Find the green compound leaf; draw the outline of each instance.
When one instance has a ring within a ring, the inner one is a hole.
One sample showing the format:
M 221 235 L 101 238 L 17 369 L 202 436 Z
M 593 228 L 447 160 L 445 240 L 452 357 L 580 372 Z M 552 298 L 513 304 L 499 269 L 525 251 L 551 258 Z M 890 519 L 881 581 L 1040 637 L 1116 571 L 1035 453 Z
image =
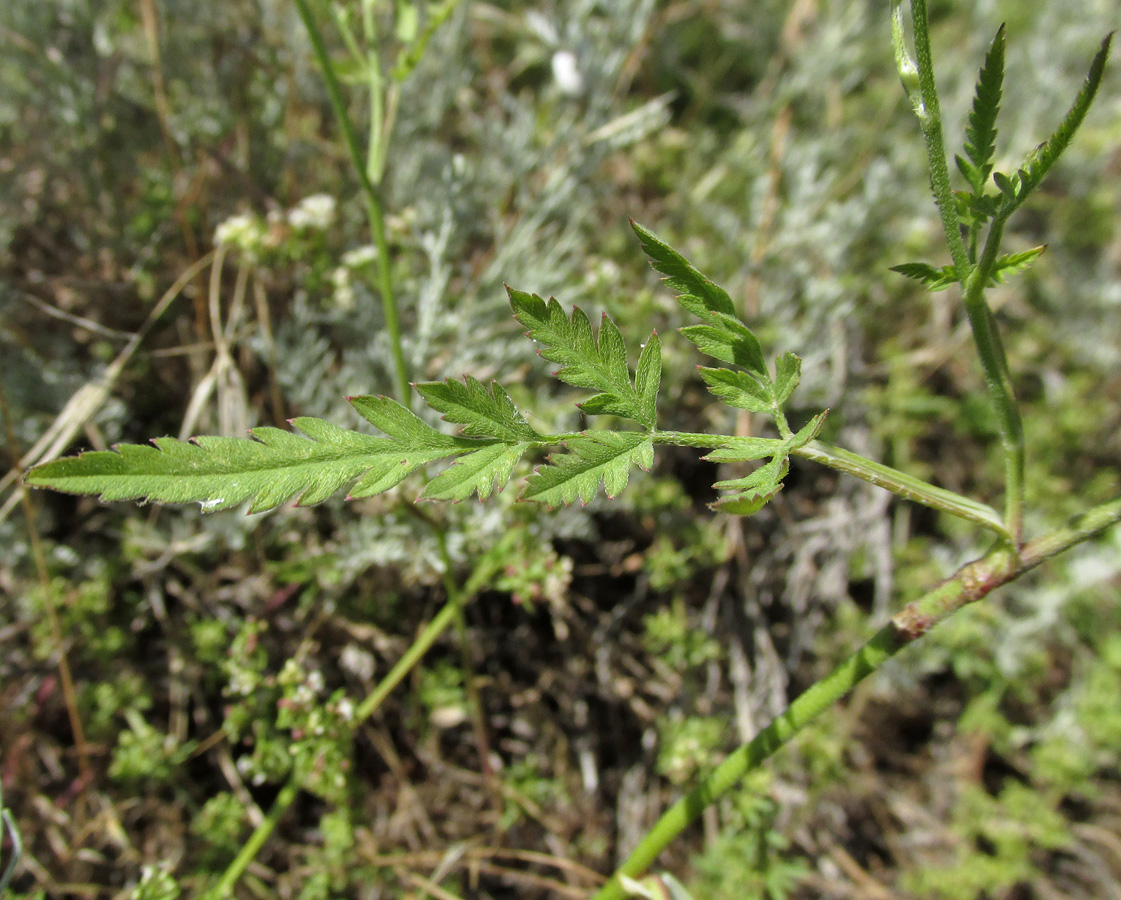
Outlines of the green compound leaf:
M 461 457 L 449 468 L 437 475 L 427 486 L 419 499 L 462 501 L 477 493 L 480 500 L 486 500 L 495 490 L 499 491 L 509 482 L 515 466 L 533 442 L 523 442 L 511 444 L 492 444 Z
M 1051 167 L 1065 150 L 1080 126 L 1100 86 L 1113 37 L 1112 32 L 1103 41 L 1091 64 L 1088 74 L 1073 104 L 1054 133 L 1027 156 L 1014 175 L 997 177 L 999 173 L 994 173 L 993 178 L 1004 197 L 1000 212 L 1001 217 L 1007 218 L 1040 183 Z
M 291 423 L 307 437 L 269 426 L 252 429 L 250 438 L 203 436 L 186 442 L 171 438 L 155 439 L 154 446 L 122 444 L 113 451 L 94 451 L 48 463 L 30 471 L 28 483 L 69 493 L 99 495 L 104 501 L 139 500 L 167 503 L 199 502 L 205 512 L 229 509 L 251 500 L 250 513 L 272 509 L 298 496 L 301 505 L 317 504 L 362 475 L 351 496 L 366 496 L 388 489 L 423 464 L 470 449 L 475 445 L 436 432 L 403 408 L 381 398 L 353 398 L 356 408 L 371 410 L 385 432 L 409 436 L 412 442 L 352 432 L 319 419 L 301 417 Z
M 722 368 L 699 367 L 700 374 L 711 392 L 732 406 L 757 413 L 772 414 L 778 409 L 773 388 L 770 382 L 762 383 L 751 374 Z
M 541 297 L 507 288 L 515 316 L 527 329 L 527 336 L 546 345 L 539 352 L 544 359 L 563 364 L 556 377 L 575 386 L 601 392 L 581 403 L 581 409 L 590 414 L 610 414 L 632 419 L 653 430 L 656 423 L 656 402 L 652 403 L 649 391 L 657 353 L 656 367 L 660 381 L 660 351 L 653 337 L 647 346 L 655 342 L 645 365 L 645 392 L 632 384 L 623 337 L 612 320 L 604 314 L 597 342 L 586 313 L 575 307 L 570 319 L 556 300 L 551 297 L 547 303 Z
M 494 381 L 489 389 L 472 376 L 466 376 L 462 382 L 450 378 L 443 382 L 422 383 L 414 385 L 428 406 L 443 414 L 445 421 L 464 425 L 463 435 L 473 437 L 492 437 L 506 442 L 537 441 L 542 437 L 526 421 L 505 390 Z
M 615 498 L 627 485 L 631 464 L 647 469 L 653 464 L 653 442 L 649 436 L 640 432 L 590 432 L 566 440 L 567 453 L 551 455 L 548 465 L 537 469 L 530 477 L 521 499 L 543 502 L 553 507 L 572 503 L 579 499 L 585 504 L 592 500 L 602 480 L 607 497 Z
M 727 293 L 692 266 L 687 260 L 648 229 L 631 220 L 631 224 L 654 268 L 664 275 L 664 283 L 678 293 L 677 299 L 681 306 L 708 324 L 701 326 L 691 326 L 681 329 L 682 334 L 695 343 L 703 352 L 720 360 L 742 366 L 769 380 L 769 375 L 758 340 L 748 327 L 737 318 L 735 308 Z
M 643 250 L 649 258 L 653 267 L 665 276 L 663 280 L 667 286 L 678 293 L 678 302 L 690 312 L 703 320 L 711 321 L 710 316 L 715 313 L 735 317 L 736 311 L 733 303 L 725 290 L 714 283 L 696 269 L 681 255 L 651 231 L 633 220 L 629 222 L 638 237 Z
M 964 149 L 967 159 L 957 157 L 958 166 L 969 182 L 974 194 L 981 194 L 992 170 L 992 162 L 995 151 L 996 123 L 1001 101 L 1004 74 L 1005 28 L 1002 24 L 994 38 L 978 76 L 972 108 L 968 119 Z
M 716 462 L 736 462 L 771 457 L 770 462 L 760 466 L 745 477 L 717 482 L 715 487 L 736 492 L 720 499 L 711 505 L 713 509 L 734 515 L 745 516 L 755 514 L 782 489 L 782 480 L 788 472 L 790 452 L 807 444 L 816 438 L 828 414 L 828 409 L 814 417 L 795 434 L 785 440 L 758 438 L 735 438 L 727 445 L 711 452 L 703 458 Z

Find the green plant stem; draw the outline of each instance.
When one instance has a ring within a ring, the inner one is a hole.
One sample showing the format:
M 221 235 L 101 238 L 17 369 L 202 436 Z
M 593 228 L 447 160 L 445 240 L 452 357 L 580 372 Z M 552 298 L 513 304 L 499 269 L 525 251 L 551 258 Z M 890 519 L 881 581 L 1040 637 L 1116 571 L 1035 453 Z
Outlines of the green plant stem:
M 21 859 L 23 846 L 20 831 L 8 808 L 4 806 L 2 791 L 0 789 L 0 844 L 6 833 L 10 839 L 11 845 L 11 856 L 0 877 L 0 898 L 4 895 L 13 876 L 17 865 Z
M 983 294 L 998 260 L 1004 222 L 998 217 L 992 222 L 980 260 L 963 285 L 965 306 L 992 404 L 996 412 L 1005 456 L 1005 522 L 1014 547 L 1022 541 L 1023 527 L 1025 447 L 1022 421 L 1011 383 L 1011 377 L 994 318 Z
M 417 637 L 391 670 L 368 697 L 356 708 L 355 723 L 363 722 L 379 707 L 386 697 L 425 654 L 449 625 L 453 624 L 463 604 L 487 583 L 497 568 L 493 563 L 478 567 L 463 586 L 450 593 L 443 607 Z
M 393 287 L 392 266 L 386 235 L 383 206 L 377 189 L 372 180 L 358 142 L 357 134 L 347 111 L 338 77 L 309 4 L 309 0 L 295 0 L 296 7 L 309 35 L 316 58 L 322 71 L 329 99 L 365 198 L 367 216 L 378 257 L 378 285 L 394 363 L 397 400 L 407 407 L 411 404 L 412 396 L 401 336 L 398 311 Z M 384 135 L 378 135 L 378 141 L 384 140 Z
M 1011 542 L 1012 536 L 998 512 L 987 505 L 951 491 L 937 487 L 908 474 L 835 446 L 819 441 L 814 441 L 807 445 L 792 450 L 791 454 L 820 464 L 840 472 L 854 476 L 919 504 L 968 520 L 996 534 L 1005 542 Z M 711 435 L 700 433 L 656 432 L 653 437 L 656 443 L 703 448 L 735 447 L 737 439 L 731 436 Z
M 208 900 L 221 900 L 230 896 L 237 882 L 259 852 L 299 793 L 300 787 L 296 778 L 292 776 L 282 787 L 265 818 L 254 830 L 235 858 L 226 869 L 216 885 L 205 895 Z
M 969 270 L 969 258 L 960 230 L 960 225 L 951 183 L 942 129 L 940 107 L 932 61 L 926 0 L 911 0 L 913 31 L 921 106 L 916 108 L 927 151 L 929 171 L 934 198 L 940 214 L 944 232 L 958 278 L 963 282 Z
M 795 699 L 786 710 L 752 740 L 735 751 L 697 787 L 671 807 L 642 840 L 634 852 L 595 895 L 592 900 L 623 900 L 627 895 L 621 881 L 623 876 L 635 877 L 642 874 L 668 844 L 715 802 L 869 674 L 877 670 L 884 662 L 964 606 L 977 601 L 1050 558 L 1099 533 L 1121 520 L 1121 497 L 1078 517 L 1067 525 L 1023 546 L 1021 553 L 1003 545 L 978 560 L 964 566 L 936 588 L 906 606 L 859 649 L 834 670 Z
M 1015 548 L 1022 539 L 1024 488 L 1024 447 L 1022 423 L 1011 385 L 1011 378 L 992 314 L 984 295 L 999 254 L 1004 222 L 999 216 L 992 223 L 980 261 L 974 266 L 963 238 L 951 183 L 942 129 L 940 107 L 932 61 L 926 0 L 911 0 L 911 7 L 920 102 L 915 107 L 924 138 L 933 193 L 958 279 L 962 286 L 965 306 L 990 397 L 997 415 L 1005 456 L 1005 539 Z M 904 51 L 899 40 L 898 3 L 895 4 L 896 61 Z
M 997 511 L 988 505 L 948 490 L 929 484 L 913 476 L 838 447 L 819 441 L 815 441 L 803 447 L 793 450 L 792 454 L 859 478 L 919 504 L 968 520 L 994 533 L 1007 543 L 1013 538 Z

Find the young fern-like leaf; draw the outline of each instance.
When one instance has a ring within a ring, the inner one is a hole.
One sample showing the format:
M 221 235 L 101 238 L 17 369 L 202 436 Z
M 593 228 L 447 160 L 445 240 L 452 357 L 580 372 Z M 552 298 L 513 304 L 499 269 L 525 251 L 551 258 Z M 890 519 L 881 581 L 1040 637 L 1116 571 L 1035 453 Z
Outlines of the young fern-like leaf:
M 931 292 L 940 292 L 959 282 L 953 266 L 935 267 L 925 263 L 913 262 L 890 267 L 890 270 L 920 282 Z M 1043 245 L 1028 250 L 1001 256 L 995 262 L 987 285 L 992 286 L 1004 283 L 1009 276 L 1024 271 L 1031 266 L 1047 247 Z
M 572 437 L 566 441 L 567 453 L 551 455 L 547 466 L 539 467 L 530 477 L 521 499 L 539 501 L 553 507 L 571 504 L 578 499 L 586 504 L 592 500 L 602 480 L 607 497 L 614 498 L 627 486 L 631 466 L 636 465 L 647 470 L 653 465 L 653 442 L 649 435 L 639 432 L 621 432 L 599 431 Z
M 1100 86 L 1113 37 L 1112 33 L 1103 40 L 1099 50 L 1092 61 L 1088 74 L 1076 98 L 1063 120 L 1053 134 L 1028 155 L 1013 176 L 997 178 L 998 172 L 993 176 L 1004 197 L 1000 210 L 1001 217 L 1006 218 L 1020 206 L 1031 192 L 1040 184 L 1044 177 L 1065 150 L 1080 126 Z
M 774 398 L 780 407 L 786 402 L 800 383 L 801 371 L 801 358 L 790 351 L 781 355 L 776 362 L 776 378 L 774 386 Z
M 652 431 L 656 424 L 656 393 L 660 375 L 660 347 L 654 335 L 648 342 L 641 389 L 632 383 L 623 337 L 612 320 L 604 313 L 597 341 L 586 313 L 575 307 L 570 319 L 556 300 L 551 297 L 547 303 L 541 297 L 507 288 L 515 316 L 527 329 L 527 336 L 545 345 L 539 352 L 543 358 L 563 365 L 554 375 L 573 386 L 599 391 L 579 405 L 587 414 L 612 415 L 633 419 Z
M 966 158 L 957 157 L 958 165 L 970 184 L 974 195 L 981 195 L 992 169 L 992 162 L 995 151 L 996 123 L 1001 101 L 1004 75 L 1005 25 L 1000 26 L 991 44 L 979 73 L 972 107 L 966 127 L 966 139 L 964 147 Z
M 1042 254 L 1046 249 L 1046 245 L 1041 245 L 1021 252 L 1006 254 L 998 258 L 994 265 L 993 271 L 990 280 L 990 284 L 1004 283 L 1007 277 L 1027 270 Z

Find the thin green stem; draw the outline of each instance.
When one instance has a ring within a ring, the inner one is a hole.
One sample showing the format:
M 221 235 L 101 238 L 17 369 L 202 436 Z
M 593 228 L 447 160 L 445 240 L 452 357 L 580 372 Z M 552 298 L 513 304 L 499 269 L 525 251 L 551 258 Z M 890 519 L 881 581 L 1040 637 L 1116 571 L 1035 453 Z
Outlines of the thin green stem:
M 2 839 L 6 833 L 10 839 L 11 845 L 11 856 L 0 877 L 0 898 L 4 895 L 11 880 L 14 875 L 16 867 L 22 856 L 23 845 L 21 836 L 18 826 L 8 808 L 4 806 L 2 790 L 0 788 L 0 844 L 2 844 Z
M 866 643 L 828 675 L 795 699 L 787 710 L 749 742 L 738 749 L 695 789 L 673 805 L 647 834 L 627 860 L 591 900 L 623 900 L 628 895 L 622 885 L 622 876 L 636 877 L 644 872 L 664 848 L 716 801 L 867 676 L 881 667 L 885 661 L 966 605 L 979 600 L 1048 559 L 1096 535 L 1121 520 L 1121 498 L 1093 510 L 1046 536 L 1023 546 L 1021 554 L 1004 546 L 961 568 L 955 575 L 899 612 Z
M 908 474 L 835 446 L 819 441 L 815 441 L 803 447 L 793 450 L 792 454 L 818 463 L 838 471 L 852 475 L 914 502 L 970 521 L 992 532 L 1008 543 L 1013 537 L 997 511 L 987 505 L 951 491 L 937 487 Z
M 343 97 L 341 86 L 321 33 L 307 0 L 294 0 L 300 16 L 306 28 L 317 60 L 323 73 L 324 81 L 330 102 L 364 195 L 368 221 L 378 257 L 378 287 L 381 297 L 384 317 L 393 355 L 397 398 L 403 405 L 410 406 L 412 399 L 392 279 L 392 263 L 387 242 L 383 207 L 379 193 L 371 178 Z
M 984 295 L 997 260 L 1003 233 L 1003 219 L 997 218 L 992 222 L 980 260 L 976 265 L 971 263 L 971 252 L 964 242 L 951 183 L 941 124 L 940 109 L 931 53 L 926 0 L 911 0 L 911 7 L 920 102 L 915 104 L 926 147 L 932 189 L 958 279 L 962 285 L 966 310 L 991 400 L 996 411 L 1005 455 L 1005 538 L 1014 548 L 1022 539 L 1024 490 L 1024 448 L 1022 424 L 1012 389 L 1010 375 L 992 315 Z M 898 8 L 896 4 L 894 32 L 899 35 Z
M 791 454 L 856 477 L 916 503 L 968 520 L 994 533 L 1006 542 L 1012 542 L 1012 535 L 998 512 L 986 504 L 930 484 L 913 476 L 846 450 L 820 441 L 814 441 L 807 445 L 791 450 Z M 698 433 L 656 432 L 653 436 L 656 443 L 714 449 L 719 448 L 733 449 L 739 444 L 760 439 Z
M 206 895 L 207 900 L 223 900 L 231 895 L 236 884 L 264 845 L 298 795 L 300 787 L 294 774 L 282 787 L 266 817 L 254 830 L 235 858 L 226 869 L 217 883 Z
M 374 690 L 358 707 L 355 714 L 355 723 L 363 722 L 377 709 L 388 695 L 420 660 L 445 630 L 454 623 L 463 604 L 479 590 L 493 575 L 495 568 L 493 564 L 479 566 L 462 587 L 449 595 L 445 604 L 414 641 L 390 671 Z
M 984 296 L 984 292 L 998 259 L 1005 220 L 998 218 L 992 222 L 981 257 L 963 286 L 965 306 L 991 401 L 996 412 L 1005 458 L 1005 522 L 1013 547 L 1022 540 L 1023 525 L 1025 452 L 1023 426 L 1011 383 L 1011 377 L 994 318 Z

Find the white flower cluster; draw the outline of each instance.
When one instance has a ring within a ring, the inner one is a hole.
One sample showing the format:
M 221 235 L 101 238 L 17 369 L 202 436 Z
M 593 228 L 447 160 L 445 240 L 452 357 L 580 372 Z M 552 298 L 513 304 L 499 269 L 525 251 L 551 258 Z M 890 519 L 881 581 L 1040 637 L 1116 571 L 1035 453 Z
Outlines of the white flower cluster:
M 275 249 L 286 237 L 286 233 L 320 230 L 328 229 L 336 221 L 336 200 L 328 194 L 315 194 L 304 198 L 286 212 L 274 210 L 265 218 L 249 213 L 238 213 L 217 224 L 214 236 L 215 245 L 238 250 L 253 259 L 259 258 L 264 251 Z
M 334 303 L 342 311 L 352 311 L 356 304 L 356 297 L 352 273 L 374 262 L 377 257 L 376 248 L 372 245 L 365 245 L 344 253 L 341 264 L 333 270 L 331 277 Z
M 214 240 L 215 245 L 239 250 L 251 257 L 257 257 L 265 249 L 267 233 L 266 227 L 260 218 L 248 213 L 239 213 L 219 223 L 215 231 Z
M 302 199 L 288 212 L 287 217 L 288 224 L 295 229 L 309 229 L 326 230 L 334 223 L 336 214 L 336 202 L 333 196 L 326 194 L 315 194 Z

